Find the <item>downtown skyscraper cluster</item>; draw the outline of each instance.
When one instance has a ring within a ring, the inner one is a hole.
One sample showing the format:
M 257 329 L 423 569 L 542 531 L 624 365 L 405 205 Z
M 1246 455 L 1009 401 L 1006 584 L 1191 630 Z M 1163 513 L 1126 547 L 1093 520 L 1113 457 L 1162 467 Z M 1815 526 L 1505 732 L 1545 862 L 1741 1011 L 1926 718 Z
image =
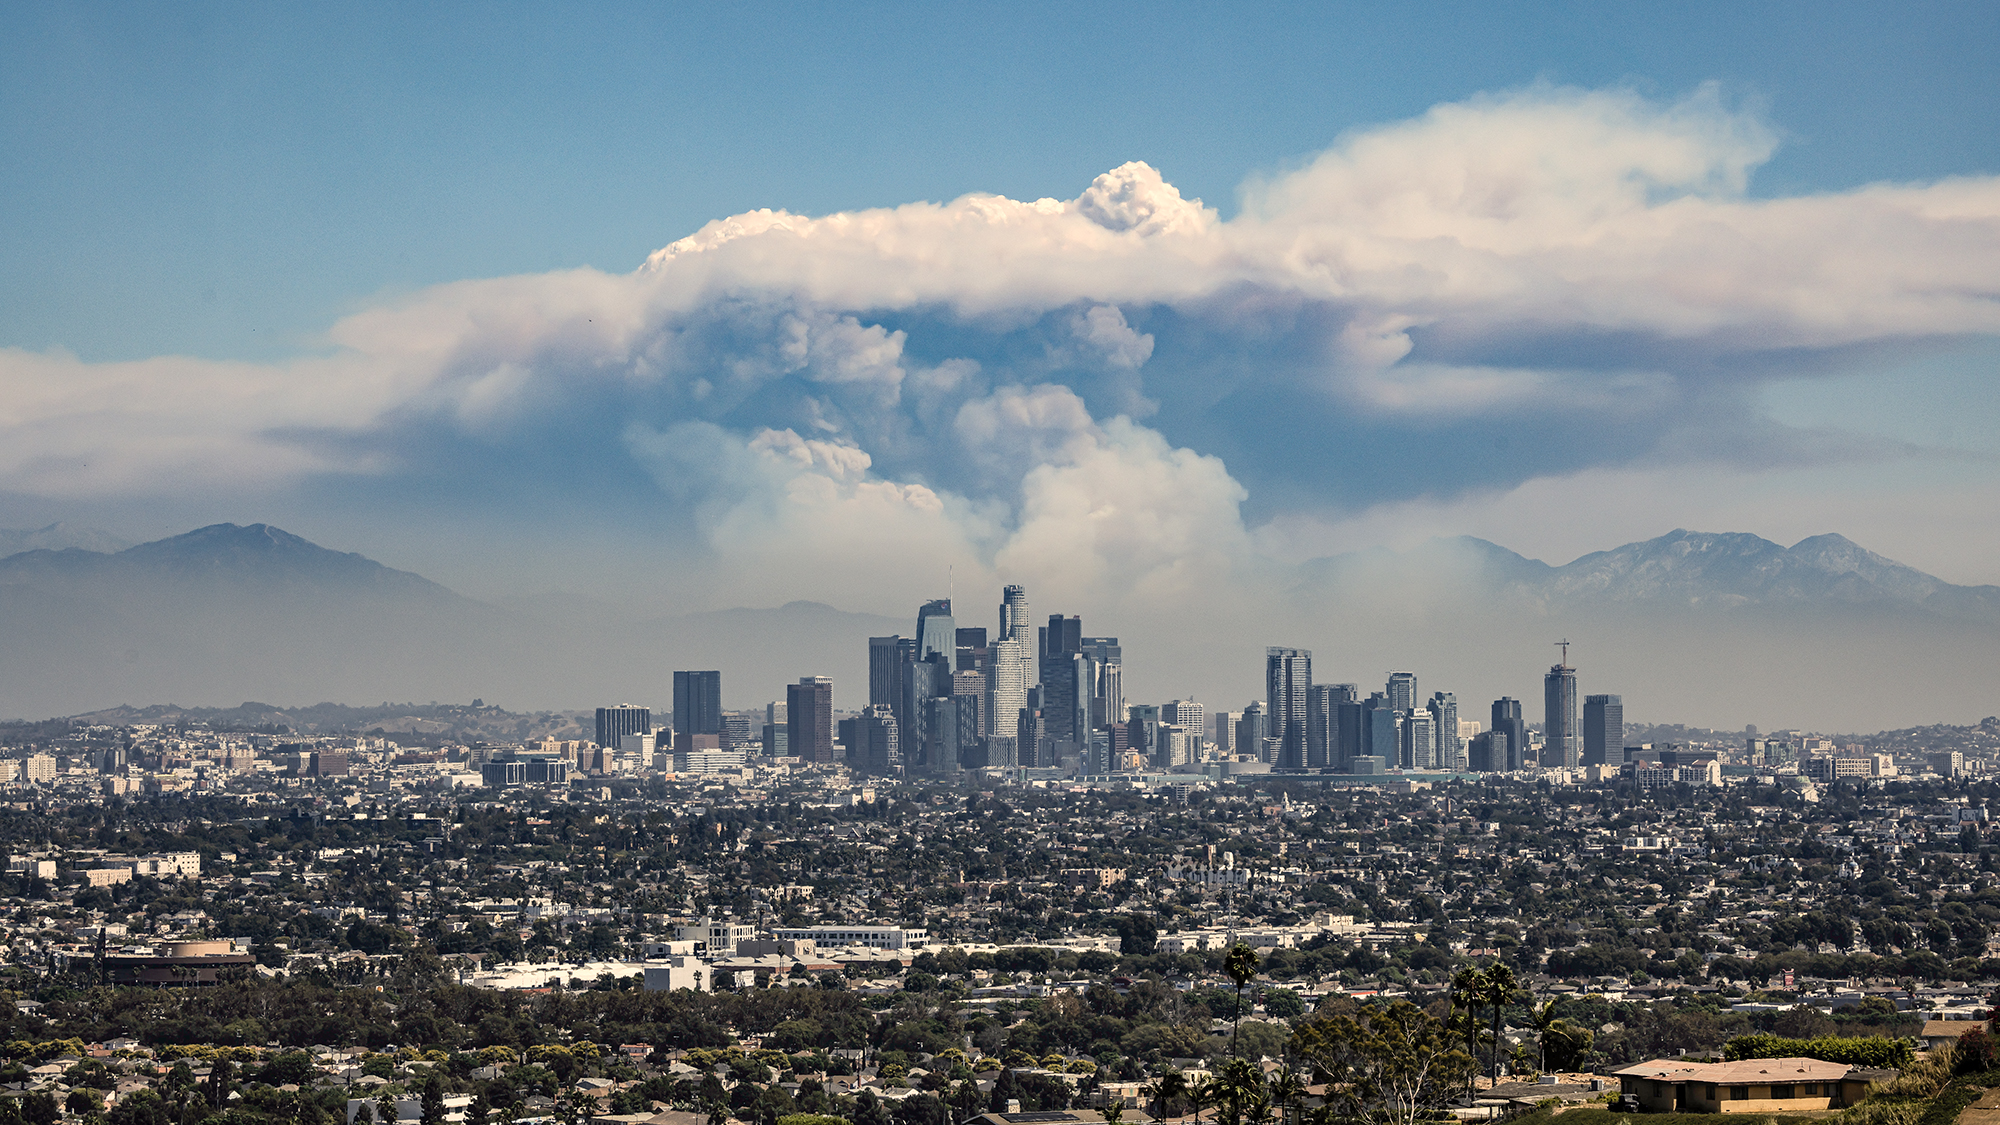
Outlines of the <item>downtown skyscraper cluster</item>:
M 1062 767 L 1085 773 L 1188 765 L 1199 759 L 1203 733 L 1202 708 L 1188 701 L 1129 707 L 1124 700 L 1122 648 L 1117 637 L 1085 636 L 1080 616 L 1051 615 L 1042 626 L 1032 626 L 1026 588 L 1012 584 L 1002 590 L 996 629 L 958 625 L 950 600 L 927 601 L 919 608 L 913 637 L 883 636 L 869 638 L 869 705 L 842 728 L 850 766 L 883 776 L 948 774 L 969 768 Z
M 1313 683 L 1311 651 L 1305 649 L 1272 647 L 1265 652 L 1265 698 L 1236 715 L 1218 714 L 1217 742 L 1238 756 L 1253 756 L 1281 770 L 1328 770 L 1351 773 L 1376 773 L 1389 769 L 1464 770 L 1465 741 L 1461 734 L 1455 695 L 1448 692 L 1435 692 L 1428 701 L 1419 700 L 1414 672 L 1390 672 L 1383 690 L 1363 696 L 1357 683 Z

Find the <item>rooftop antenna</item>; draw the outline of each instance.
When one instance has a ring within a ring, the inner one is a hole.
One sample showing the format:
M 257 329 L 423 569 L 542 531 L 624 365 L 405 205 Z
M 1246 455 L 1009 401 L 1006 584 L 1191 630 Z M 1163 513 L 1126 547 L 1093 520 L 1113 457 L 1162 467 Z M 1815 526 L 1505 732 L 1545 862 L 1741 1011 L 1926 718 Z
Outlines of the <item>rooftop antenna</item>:
M 1561 662 L 1558 667 L 1567 668 L 1567 649 L 1571 643 L 1566 638 L 1553 644 L 1562 648 Z
M 947 603 L 951 601 L 954 590 L 954 577 L 955 565 L 948 563 L 948 580 Z

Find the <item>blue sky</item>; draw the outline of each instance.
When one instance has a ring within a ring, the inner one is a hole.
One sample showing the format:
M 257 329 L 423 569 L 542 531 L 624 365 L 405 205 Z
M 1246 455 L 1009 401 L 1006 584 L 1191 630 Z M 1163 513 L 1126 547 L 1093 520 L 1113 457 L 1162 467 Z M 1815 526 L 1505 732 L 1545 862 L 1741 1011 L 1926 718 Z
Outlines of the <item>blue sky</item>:
M 616 5 L 12 5 L 0 11 L 0 383 L 19 408 L 0 418 L 0 527 L 74 518 L 141 539 L 219 520 L 266 520 L 488 596 L 587 586 L 685 609 L 809 598 L 899 614 L 913 587 L 949 565 L 976 581 L 1035 580 L 1058 596 L 1161 607 L 1203 581 L 1282 590 L 1285 566 L 1331 553 L 1469 532 L 1554 562 L 1683 526 L 1795 539 L 1832 530 L 1957 582 L 2000 582 L 1998 402 L 2000 8 L 1990 4 L 1651 4 L 1602 2 L 1495 5 Z M 809 568 L 783 561 L 802 538 L 822 553 Z
M 1752 194 L 1781 195 L 2000 170 L 2000 10 L 1989 4 L 1648 4 L 1611 2 L 1490 5 L 425 5 L 187 4 L 12 5 L 0 17 L 0 192 L 10 216 L 0 235 L 0 343 L 109 360 L 178 352 L 215 358 L 283 358 L 374 296 L 452 280 L 587 265 L 620 272 L 707 220 L 765 205 L 814 214 L 986 191 L 1022 198 L 1068 197 L 1102 170 L 1138 158 L 1229 215 L 1245 176 L 1284 167 L 1329 146 L 1345 130 L 1413 117 L 1435 104 L 1537 81 L 1678 95 L 1708 80 L 1764 111 L 1785 142 L 1751 182 Z

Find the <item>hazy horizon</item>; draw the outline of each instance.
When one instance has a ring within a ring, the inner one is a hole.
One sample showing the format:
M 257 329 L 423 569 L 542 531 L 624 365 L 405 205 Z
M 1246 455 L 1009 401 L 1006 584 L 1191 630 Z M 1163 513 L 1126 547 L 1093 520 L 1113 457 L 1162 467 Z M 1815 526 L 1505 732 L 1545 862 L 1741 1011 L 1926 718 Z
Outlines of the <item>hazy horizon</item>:
M 1838 725 L 1839 718 L 2000 711 L 2000 626 L 1977 617 L 1651 611 L 1636 619 L 1534 598 L 1497 603 L 1436 538 L 1469 535 L 1556 565 L 1684 527 L 1794 543 L 1829 532 L 1957 586 L 2000 585 L 2000 142 L 2000 9 L 1965 3 L 1892 14 L 1863 4 L 1614 10 L 1560 3 L 1513 10 L 1156 9 L 1136 23 L 1112 11 L 1020 4 L 944 17 L 920 8 L 523 11 L 15 9 L 0 13 L 0 194 L 13 218 L 0 238 L 0 526 L 31 531 L 59 521 L 146 542 L 214 523 L 267 523 L 498 604 L 553 612 L 564 658 L 514 663 L 520 698 L 553 699 L 642 676 L 567 633 L 599 601 L 652 620 L 805 601 L 902 620 L 949 584 L 986 624 L 1002 584 L 1130 641 L 1134 698 L 1249 699 L 1265 645 L 1313 647 L 1322 678 L 1366 682 L 1406 664 L 1465 698 L 1534 697 L 1549 643 L 1567 634 L 1631 713 L 1709 724 Z M 155 607 L 81 606 L 103 630 L 156 629 L 144 644 L 64 636 L 51 595 L 20 589 L 16 608 L 74 668 L 15 664 L 45 700 L 230 670 L 255 627 L 168 663 L 177 626 Z M 239 671 L 396 683 L 357 627 L 326 621 L 357 647 Z M 465 645 L 396 671 L 453 684 L 479 676 L 498 624 Z M 676 638 L 644 638 L 636 662 L 680 657 Z M 1377 551 L 1430 560 L 1391 574 L 1363 565 Z M 842 650 L 813 648 L 795 662 L 840 665 Z

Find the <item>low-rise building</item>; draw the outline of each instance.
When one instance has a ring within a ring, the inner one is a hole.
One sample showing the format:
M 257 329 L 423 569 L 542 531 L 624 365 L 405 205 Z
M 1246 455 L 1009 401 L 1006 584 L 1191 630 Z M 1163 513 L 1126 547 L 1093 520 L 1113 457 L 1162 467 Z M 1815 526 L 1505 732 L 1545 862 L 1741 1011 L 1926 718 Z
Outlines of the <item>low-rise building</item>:
M 1715 1063 L 1686 1062 L 1678 1059 L 1657 1059 L 1613 1072 L 1620 1080 L 1622 1094 L 1635 1097 L 1646 1112 L 1767 1113 L 1830 1110 L 1857 1102 L 1866 1094 L 1867 1080 L 1848 1081 L 1852 1066 L 1806 1058 L 1784 1058 Z

